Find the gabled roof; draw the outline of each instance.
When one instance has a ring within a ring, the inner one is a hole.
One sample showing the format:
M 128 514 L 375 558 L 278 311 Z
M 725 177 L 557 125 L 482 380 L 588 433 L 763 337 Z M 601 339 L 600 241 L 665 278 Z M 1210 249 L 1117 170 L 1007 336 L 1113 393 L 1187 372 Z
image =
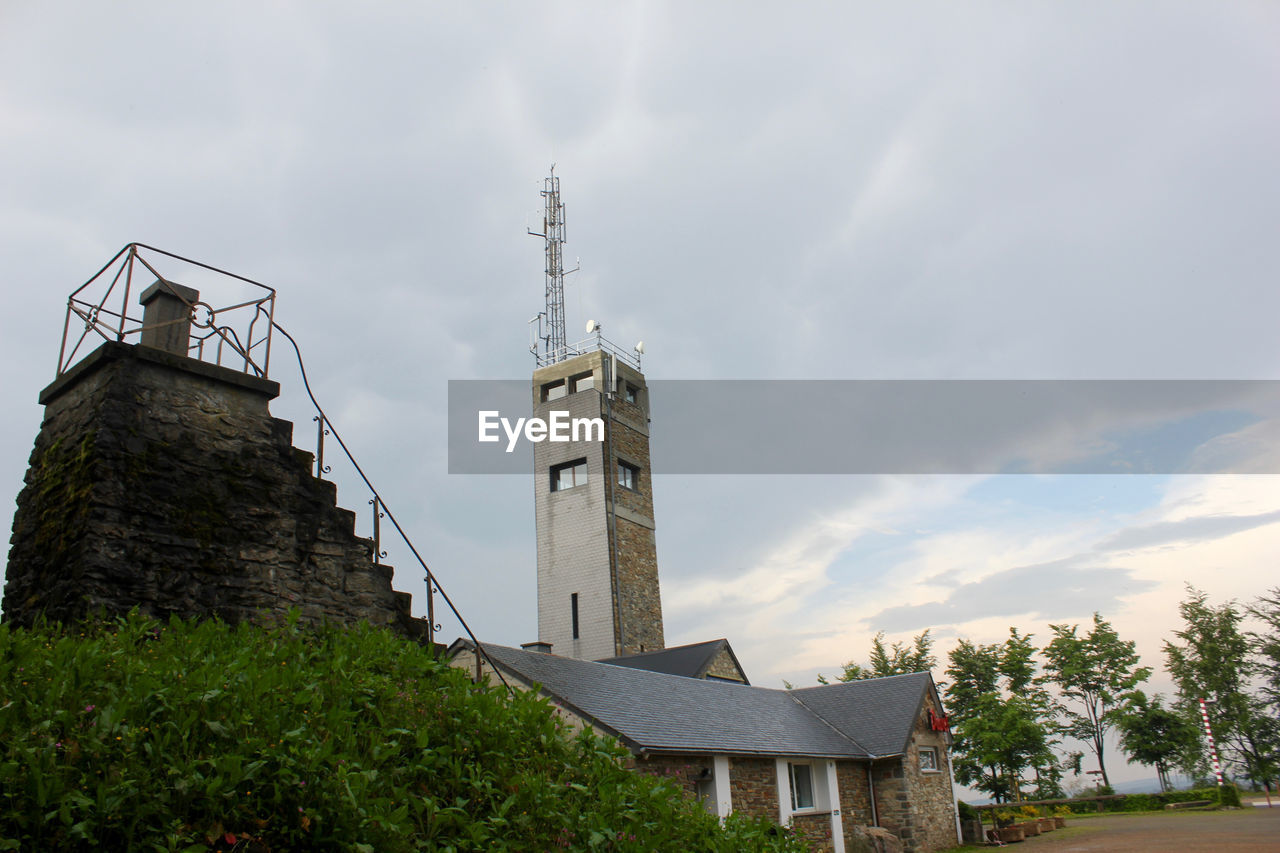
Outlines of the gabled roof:
M 928 673 L 789 691 L 693 678 L 484 644 L 486 655 L 502 670 L 530 684 L 536 683 L 557 704 L 622 739 L 634 752 L 693 753 L 869 759 L 903 754 L 926 689 L 933 689 Z
M 735 666 L 742 675 L 745 683 L 750 684 L 726 638 L 618 657 L 603 659 L 597 662 L 699 679 L 707 677 L 707 671 L 721 652 L 727 653 Z
M 844 734 L 862 745 L 873 755 L 885 756 L 905 753 L 913 731 L 915 722 L 929 691 L 936 692 L 930 673 L 916 673 L 796 689 L 790 692 L 796 699 Z

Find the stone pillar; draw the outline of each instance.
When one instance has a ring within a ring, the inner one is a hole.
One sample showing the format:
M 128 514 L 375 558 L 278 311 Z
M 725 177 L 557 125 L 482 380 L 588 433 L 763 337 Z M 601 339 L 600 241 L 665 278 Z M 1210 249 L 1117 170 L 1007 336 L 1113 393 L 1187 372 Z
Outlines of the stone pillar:
M 139 301 L 144 307 L 143 325 L 140 342 L 144 345 L 163 350 L 181 356 L 187 356 L 189 351 L 192 306 L 199 301 L 199 291 L 170 281 L 158 280 L 142 292 Z

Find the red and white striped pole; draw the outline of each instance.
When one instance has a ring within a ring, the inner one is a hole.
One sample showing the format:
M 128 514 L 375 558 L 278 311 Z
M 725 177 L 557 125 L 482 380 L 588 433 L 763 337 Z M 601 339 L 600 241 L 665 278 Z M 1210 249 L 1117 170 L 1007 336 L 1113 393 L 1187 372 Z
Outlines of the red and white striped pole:
M 1222 773 L 1214 738 L 1210 724 L 1207 708 L 1206 700 L 1200 697 L 1199 702 L 1200 709 L 1209 746 L 1211 758 L 1216 780 L 1218 786 L 1223 786 L 1223 781 Z

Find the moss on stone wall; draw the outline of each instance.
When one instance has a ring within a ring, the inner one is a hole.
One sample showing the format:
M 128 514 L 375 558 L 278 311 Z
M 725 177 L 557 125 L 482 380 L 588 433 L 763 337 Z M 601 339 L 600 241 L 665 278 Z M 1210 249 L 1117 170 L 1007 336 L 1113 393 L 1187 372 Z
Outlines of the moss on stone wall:
M 62 438 L 55 439 L 43 452 L 38 452 L 29 481 L 35 492 L 36 520 L 35 541 L 50 562 L 58 561 L 66 555 L 79 539 L 89 510 L 94 482 L 93 467 L 96 432 L 91 431 L 85 434 L 78 443 L 67 442 Z

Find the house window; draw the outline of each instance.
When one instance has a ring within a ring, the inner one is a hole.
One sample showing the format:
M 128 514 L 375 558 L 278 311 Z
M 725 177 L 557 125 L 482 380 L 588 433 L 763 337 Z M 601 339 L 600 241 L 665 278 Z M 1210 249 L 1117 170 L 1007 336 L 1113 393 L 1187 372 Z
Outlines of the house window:
M 940 772 L 940 768 L 937 749 L 933 747 L 922 747 L 919 751 L 919 762 L 921 772 Z
M 568 389 L 568 393 L 573 394 L 593 387 L 593 372 L 587 372 L 570 377 Z
M 637 387 L 629 383 L 624 383 L 623 397 L 626 402 L 634 404 L 637 403 L 638 395 L 638 391 Z
M 815 804 L 812 773 L 812 765 L 805 763 L 788 763 L 788 770 L 792 811 L 798 811 L 815 808 Z
M 545 402 L 566 397 L 567 390 L 565 380 L 558 380 L 543 385 L 541 391 L 541 400 Z
M 572 633 L 572 639 L 580 639 L 579 622 L 579 598 L 578 593 L 571 593 L 571 611 Z
M 587 464 L 586 459 L 581 459 L 553 466 L 550 470 L 550 488 L 552 492 L 561 491 L 586 484 L 588 479 Z
M 639 471 L 638 467 L 622 461 L 618 460 L 617 466 L 618 484 L 630 490 L 638 490 L 639 480 Z

